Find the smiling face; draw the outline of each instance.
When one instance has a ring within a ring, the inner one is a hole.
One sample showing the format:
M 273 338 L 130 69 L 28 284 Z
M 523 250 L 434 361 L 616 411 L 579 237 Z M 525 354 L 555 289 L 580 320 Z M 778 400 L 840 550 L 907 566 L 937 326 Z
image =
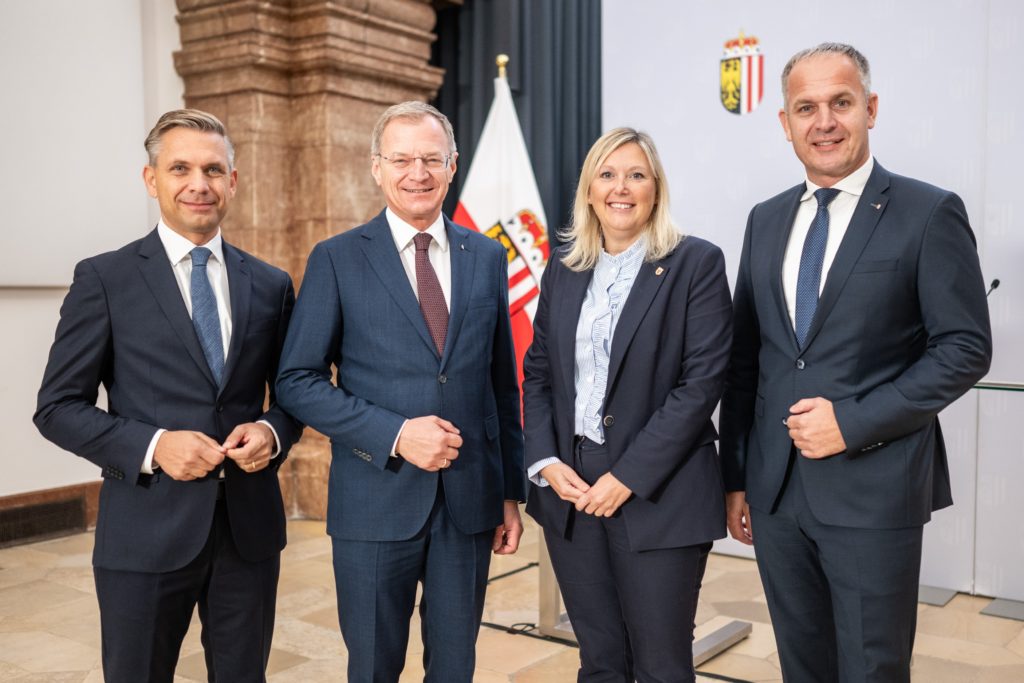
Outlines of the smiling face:
M 436 221 L 456 169 L 457 154 L 449 152 L 447 135 L 440 121 L 432 116 L 424 116 L 417 119 L 396 118 L 389 122 L 381 135 L 380 154 L 372 160 L 371 174 L 384 193 L 388 207 L 400 218 L 417 229 L 424 230 Z M 425 159 L 444 158 L 451 154 L 447 165 L 432 171 L 426 166 Z M 404 169 L 392 162 L 399 159 L 412 160 Z
M 657 190 L 654 175 L 647 157 L 642 148 L 633 141 L 622 145 L 609 154 L 599 167 L 589 186 L 588 201 L 596 214 L 601 227 L 605 250 L 613 254 L 621 252 L 627 248 L 640 236 L 650 219 L 656 200 Z
M 227 148 L 224 138 L 217 133 L 179 127 L 168 130 L 161 136 L 155 164 L 144 167 L 143 176 L 149 194 L 158 200 L 163 221 L 171 229 L 198 245 L 204 244 L 215 236 L 237 187 L 237 171 L 229 168 Z
M 824 54 L 808 58 L 795 64 L 789 76 L 785 108 L 779 112 L 780 121 L 797 156 L 804 165 L 809 179 L 819 186 L 830 187 L 863 165 L 870 157 L 868 130 L 874 127 L 878 101 L 877 94 L 866 95 L 856 67 L 850 58 L 837 54 Z

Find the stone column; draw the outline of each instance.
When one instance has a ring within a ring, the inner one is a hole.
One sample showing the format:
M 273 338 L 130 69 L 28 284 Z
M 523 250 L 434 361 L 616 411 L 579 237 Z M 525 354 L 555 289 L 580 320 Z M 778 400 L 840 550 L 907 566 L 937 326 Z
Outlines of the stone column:
M 235 144 L 240 187 L 223 228 L 228 241 L 288 271 L 299 286 L 307 255 L 316 242 L 362 223 L 382 209 L 383 199 L 369 172 L 369 142 L 373 125 L 385 107 L 404 100 L 430 100 L 442 82 L 443 71 L 428 64 L 436 14 L 430 0 L 176 0 L 183 49 L 175 55 L 175 66 L 185 82 L 185 104 L 212 112 L 224 121 Z M 287 510 L 290 516 L 324 519 L 330 447 L 323 436 L 308 429 L 304 439 L 294 447 L 280 474 Z

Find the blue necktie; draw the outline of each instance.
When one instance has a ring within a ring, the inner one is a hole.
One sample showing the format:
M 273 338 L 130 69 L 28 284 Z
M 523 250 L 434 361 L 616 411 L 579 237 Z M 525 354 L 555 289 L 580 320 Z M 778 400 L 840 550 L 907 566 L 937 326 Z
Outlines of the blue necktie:
M 796 293 L 795 322 L 795 332 L 799 346 L 803 348 L 818 303 L 822 269 L 829 229 L 829 205 L 840 191 L 832 188 L 822 188 L 815 191 L 814 195 L 818 204 L 816 213 L 805 240 L 800 261 Z
M 221 383 L 224 365 L 224 353 L 218 307 L 208 276 L 207 264 L 212 252 L 206 247 L 196 247 L 191 251 L 192 267 L 190 290 L 192 306 L 192 321 L 208 365 L 218 385 Z

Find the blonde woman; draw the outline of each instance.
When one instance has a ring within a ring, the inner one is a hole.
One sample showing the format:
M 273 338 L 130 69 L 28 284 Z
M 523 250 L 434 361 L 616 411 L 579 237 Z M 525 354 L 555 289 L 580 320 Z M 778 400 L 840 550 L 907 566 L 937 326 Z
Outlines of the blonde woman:
M 722 393 L 731 340 L 731 305 L 722 252 L 708 241 L 680 234 L 670 219 L 668 187 L 654 143 L 646 133 L 618 127 L 602 136 L 589 151 L 579 181 L 567 246 L 550 262 L 544 275 L 531 348 L 526 355 L 524 388 L 527 471 L 532 483 L 527 511 L 539 522 L 580 648 L 579 681 L 694 681 L 691 646 L 697 600 L 711 542 L 725 535 L 724 498 L 711 415 Z

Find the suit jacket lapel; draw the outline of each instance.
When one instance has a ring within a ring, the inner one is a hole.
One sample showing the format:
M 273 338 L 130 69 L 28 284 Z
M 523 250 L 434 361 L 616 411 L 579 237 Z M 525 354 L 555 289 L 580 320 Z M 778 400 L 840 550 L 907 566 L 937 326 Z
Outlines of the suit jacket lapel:
M 776 304 L 776 311 L 779 316 L 783 329 L 788 330 L 788 336 L 795 350 L 799 350 L 791 317 L 787 305 L 783 280 L 783 266 L 786 252 L 792 229 L 800 203 L 800 199 L 806 189 L 806 184 L 802 183 L 790 190 L 791 196 L 786 199 L 790 209 L 778 226 L 778 235 L 775 241 L 775 249 L 771 256 L 770 272 L 772 280 L 771 290 Z
M 231 304 L 232 330 L 228 354 L 224 369 L 222 386 L 226 385 L 239 360 L 248 325 L 251 302 L 252 279 L 249 267 L 241 253 L 226 242 L 222 245 L 228 276 L 229 297 Z
M 805 341 L 805 348 L 812 342 L 836 302 L 854 266 L 872 235 L 885 209 L 888 199 L 886 193 L 889 186 L 889 174 L 876 162 L 828 273 L 823 290 Z
M 664 259 L 657 262 L 645 262 L 641 267 L 633 284 L 615 328 L 609 361 L 608 377 L 605 395 L 609 396 L 613 388 L 625 354 L 639 326 L 666 277 L 670 268 Z
M 444 216 L 449 243 L 449 254 L 451 265 L 451 302 L 448 329 L 440 368 L 445 367 L 465 316 L 472 288 L 476 259 L 469 240 L 469 231 L 452 223 Z
M 546 267 L 557 267 L 564 270 L 564 283 L 559 283 L 559 289 L 555 294 L 556 298 L 552 302 L 550 316 L 553 322 L 553 329 L 557 330 L 557 339 L 556 348 L 551 349 L 548 353 L 558 353 L 558 362 L 564 374 L 564 385 L 572 392 L 575 385 L 575 339 L 581 311 L 587 288 L 593 276 L 593 270 L 576 272 L 569 269 L 560 264 L 550 264 Z
M 217 386 L 204 355 L 187 309 L 162 243 L 155 229 L 144 238 L 139 249 L 139 269 L 161 310 L 191 357 L 211 384 Z
M 428 329 L 418 302 L 397 250 L 385 215 L 383 211 L 369 223 L 362 235 L 363 239 L 361 243 L 365 256 L 386 290 L 430 349 L 437 355 L 437 350 Z M 368 300 L 368 305 L 373 305 L 372 300 Z

